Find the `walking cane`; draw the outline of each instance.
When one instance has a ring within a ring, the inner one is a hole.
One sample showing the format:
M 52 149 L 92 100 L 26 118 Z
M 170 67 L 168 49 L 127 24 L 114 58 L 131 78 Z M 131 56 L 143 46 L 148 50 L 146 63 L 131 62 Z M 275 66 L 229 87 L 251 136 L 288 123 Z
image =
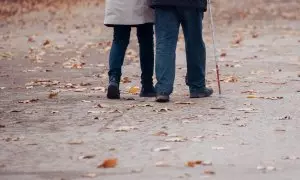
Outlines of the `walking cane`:
M 212 37 L 213 42 L 214 56 L 215 61 L 216 65 L 217 81 L 218 85 L 219 95 L 221 95 L 221 90 L 220 77 L 220 73 L 219 69 L 218 60 L 217 51 L 215 41 L 215 29 L 213 17 L 212 12 L 212 7 L 211 0 L 208 0 L 209 6 L 210 21 L 211 25 Z

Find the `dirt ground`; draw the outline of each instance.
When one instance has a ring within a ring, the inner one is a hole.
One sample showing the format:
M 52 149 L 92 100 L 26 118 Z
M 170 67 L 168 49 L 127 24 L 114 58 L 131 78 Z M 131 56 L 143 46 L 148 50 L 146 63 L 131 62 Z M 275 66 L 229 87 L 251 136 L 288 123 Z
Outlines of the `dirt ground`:
M 178 43 L 176 89 L 169 104 L 156 104 L 153 99 L 141 98 L 128 91 L 139 85 L 140 74 L 136 38 L 133 31 L 132 41 L 127 55 L 123 73 L 122 96 L 120 101 L 106 100 L 105 88 L 107 84 L 107 61 L 111 37 L 111 29 L 103 26 L 103 4 L 77 7 L 68 12 L 60 11 L 54 12 L 40 11 L 12 17 L 0 23 L 0 180 L 74 180 L 89 179 L 122 180 L 126 179 L 157 180 L 178 179 L 257 180 L 296 180 L 300 175 L 300 107 L 300 38 L 299 1 L 263 1 L 256 0 L 257 8 L 245 8 L 246 4 L 237 6 L 230 4 L 225 8 L 224 2 L 218 1 L 214 4 L 216 8 L 217 44 L 220 58 L 222 86 L 223 94 L 204 99 L 188 99 L 188 90 L 184 83 L 184 76 L 186 72 L 184 46 L 182 34 Z M 207 46 L 207 84 L 217 90 L 210 30 L 207 16 L 204 22 L 204 33 Z M 116 167 L 109 169 L 97 168 L 104 160 L 117 157 L 118 163 Z M 199 160 L 204 162 L 191 168 L 185 163 Z

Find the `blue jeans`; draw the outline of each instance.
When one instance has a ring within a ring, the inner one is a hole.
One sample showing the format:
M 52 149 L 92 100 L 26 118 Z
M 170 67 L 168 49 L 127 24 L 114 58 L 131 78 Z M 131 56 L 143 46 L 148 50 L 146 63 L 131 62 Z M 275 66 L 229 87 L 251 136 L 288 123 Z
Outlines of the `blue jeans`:
M 141 77 L 141 83 L 145 86 L 151 86 L 152 88 L 153 82 L 154 60 L 154 49 L 153 24 L 148 22 L 147 24 L 137 25 L 137 34 L 139 45 L 140 58 L 141 72 L 142 72 Z M 122 74 L 122 68 L 126 51 L 130 40 L 131 26 L 127 25 L 114 25 L 114 31 L 112 47 L 110 52 L 109 63 L 109 76 L 115 78 L 119 81 Z
M 168 95 L 172 94 L 175 77 L 176 55 L 176 49 L 180 25 L 182 26 L 185 39 L 185 43 L 187 64 L 187 75 L 186 82 L 189 87 L 191 93 L 195 92 L 196 93 L 201 91 L 206 86 L 205 79 L 206 55 L 206 50 L 202 35 L 202 21 L 204 12 L 198 9 L 169 7 L 155 8 L 155 21 L 156 47 L 156 75 L 157 79 L 156 90 L 158 94 Z

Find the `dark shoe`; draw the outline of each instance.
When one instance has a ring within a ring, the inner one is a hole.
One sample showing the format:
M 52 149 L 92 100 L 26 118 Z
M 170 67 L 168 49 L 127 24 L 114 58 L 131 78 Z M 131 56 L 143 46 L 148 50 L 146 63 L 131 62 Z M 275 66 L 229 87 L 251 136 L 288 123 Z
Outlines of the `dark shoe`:
M 194 92 L 190 93 L 190 98 L 202 98 L 211 96 L 213 93 L 213 89 L 211 88 L 207 88 L 205 87 L 204 89 L 198 92 Z
M 111 78 L 110 79 L 110 80 L 107 93 L 107 98 L 110 99 L 120 99 L 119 83 L 118 79 L 113 77 Z
M 170 101 L 170 96 L 169 95 L 159 94 L 156 96 L 156 102 L 165 103 Z
M 152 86 L 148 87 L 143 87 L 140 93 L 140 97 L 156 97 L 156 92 L 154 87 Z

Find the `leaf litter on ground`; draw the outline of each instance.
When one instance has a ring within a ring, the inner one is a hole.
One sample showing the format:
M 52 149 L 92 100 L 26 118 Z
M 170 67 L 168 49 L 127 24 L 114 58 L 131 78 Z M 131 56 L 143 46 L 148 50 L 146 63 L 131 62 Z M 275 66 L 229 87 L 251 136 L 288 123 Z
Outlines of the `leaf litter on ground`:
M 102 162 L 103 163 L 97 166 L 99 168 L 115 168 L 117 165 L 117 161 L 119 161 L 115 158 L 113 159 L 107 159 Z
M 115 128 L 115 132 L 128 132 L 132 130 L 136 130 L 139 129 L 135 126 L 122 126 L 118 127 L 116 130 Z

